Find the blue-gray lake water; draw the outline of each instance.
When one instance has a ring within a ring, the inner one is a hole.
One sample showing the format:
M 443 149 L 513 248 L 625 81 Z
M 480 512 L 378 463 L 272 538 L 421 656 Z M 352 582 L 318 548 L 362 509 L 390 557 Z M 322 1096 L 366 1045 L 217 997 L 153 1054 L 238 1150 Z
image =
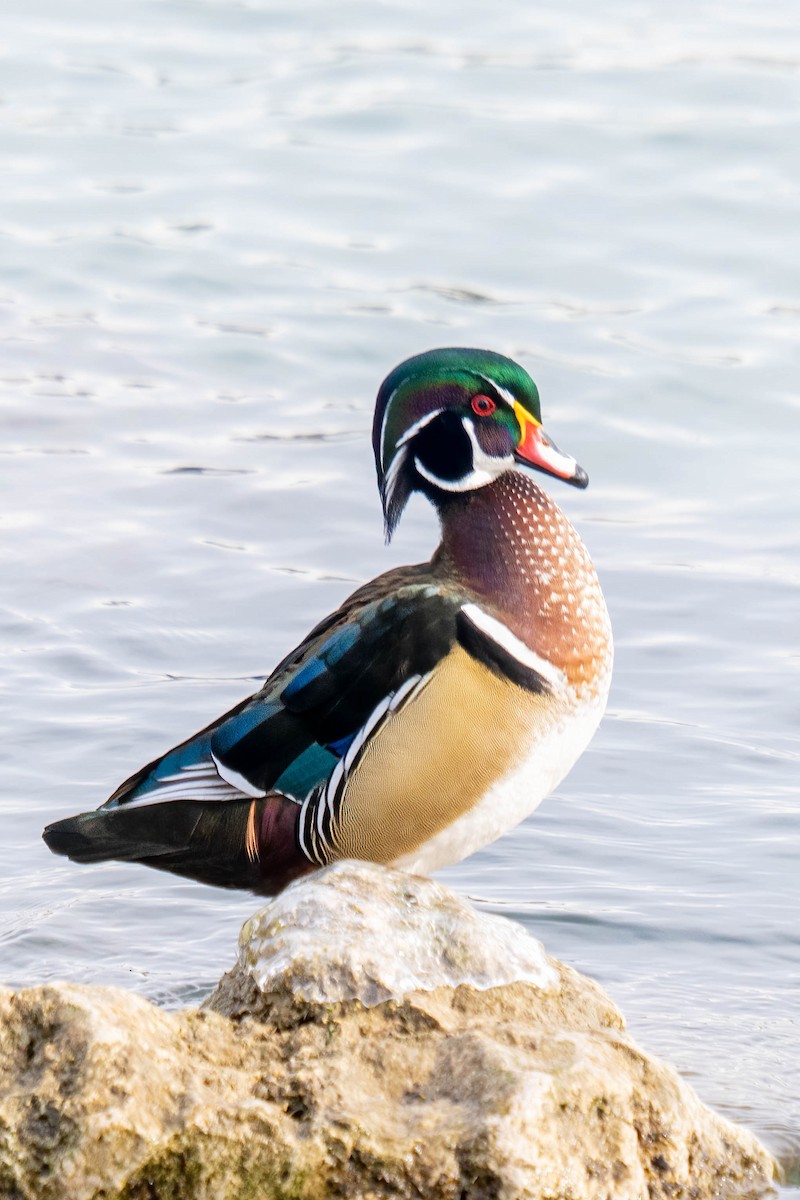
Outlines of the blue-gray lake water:
M 384 374 L 402 357 L 440 344 L 485 345 L 519 358 L 540 385 L 546 429 L 590 471 L 590 490 L 550 489 L 577 525 L 597 562 L 616 632 L 617 658 L 608 714 L 588 753 L 532 818 L 494 846 L 443 873 L 448 884 L 528 926 L 557 955 L 606 984 L 643 1044 L 674 1062 L 707 1102 L 750 1126 L 779 1154 L 789 1173 L 784 1196 L 800 1196 L 800 409 L 798 397 L 800 24 L 789 0 L 652 3 L 641 0 L 456 3 L 232 0 L 6 0 L 0 20 L 0 481 L 0 695 L 4 747 L 0 815 L 0 979 L 14 987 L 57 978 L 129 986 L 170 1007 L 199 1001 L 233 960 L 237 930 L 256 902 L 132 866 L 77 867 L 50 855 L 39 838 L 44 823 L 101 803 L 124 776 L 246 695 L 309 627 L 361 581 L 396 563 L 429 556 L 436 524 L 422 502 L 412 505 L 390 550 L 384 547 L 369 441 L 373 397 Z

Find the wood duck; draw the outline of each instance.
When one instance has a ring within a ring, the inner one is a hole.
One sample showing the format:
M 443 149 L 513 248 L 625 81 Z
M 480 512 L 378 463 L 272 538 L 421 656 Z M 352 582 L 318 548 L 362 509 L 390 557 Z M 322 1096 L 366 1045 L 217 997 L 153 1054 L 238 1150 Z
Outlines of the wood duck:
M 379 389 L 374 419 L 373 444 L 388 541 L 412 492 L 423 492 L 438 511 L 443 537 L 430 562 L 393 569 L 358 589 L 278 665 L 259 692 L 126 780 L 98 810 L 55 822 L 42 835 L 51 850 L 80 862 L 133 860 L 212 884 L 272 894 L 299 876 L 342 858 L 360 858 L 424 873 L 461 859 L 515 826 L 560 782 L 590 741 L 605 707 L 613 664 L 609 616 L 591 559 L 572 525 L 534 479 L 533 469 L 584 489 L 588 475 L 543 432 L 537 387 L 525 370 L 508 358 L 482 349 L 450 348 L 423 353 L 396 366 Z

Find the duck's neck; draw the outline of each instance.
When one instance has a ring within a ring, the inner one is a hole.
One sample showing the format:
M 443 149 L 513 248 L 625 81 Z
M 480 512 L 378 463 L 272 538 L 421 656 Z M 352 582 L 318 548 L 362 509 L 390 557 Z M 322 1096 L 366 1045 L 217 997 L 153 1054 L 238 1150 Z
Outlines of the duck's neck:
M 440 508 L 443 540 L 437 553 L 437 567 L 470 590 L 499 615 L 517 637 L 577 678 L 593 659 L 596 667 L 610 655 L 610 632 L 607 613 L 593 564 L 577 532 L 551 499 L 527 474 L 510 470 L 486 487 L 445 499 Z

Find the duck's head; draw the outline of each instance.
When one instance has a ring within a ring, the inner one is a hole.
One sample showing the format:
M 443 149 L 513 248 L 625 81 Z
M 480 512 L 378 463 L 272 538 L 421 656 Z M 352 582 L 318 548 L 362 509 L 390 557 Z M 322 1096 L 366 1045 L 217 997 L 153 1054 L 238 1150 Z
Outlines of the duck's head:
M 373 429 L 373 442 L 388 539 L 393 531 L 412 491 L 420 490 L 437 504 L 486 486 L 507 471 L 536 469 L 584 489 L 589 478 L 573 459 L 561 452 L 542 430 L 539 395 L 535 384 L 526 371 L 511 359 L 491 351 L 463 348 L 433 349 L 404 361 L 389 374 L 378 392 Z

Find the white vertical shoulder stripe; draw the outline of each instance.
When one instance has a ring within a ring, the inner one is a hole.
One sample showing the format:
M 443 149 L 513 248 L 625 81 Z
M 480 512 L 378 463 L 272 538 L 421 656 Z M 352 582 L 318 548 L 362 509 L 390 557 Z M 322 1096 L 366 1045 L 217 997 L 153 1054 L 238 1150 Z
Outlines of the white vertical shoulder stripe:
M 523 665 L 535 671 L 553 687 L 561 689 L 566 687 L 567 681 L 565 673 L 555 665 L 532 650 L 514 634 L 507 626 L 475 604 L 469 603 L 462 606 L 462 612 L 472 624 L 510 654 Z

